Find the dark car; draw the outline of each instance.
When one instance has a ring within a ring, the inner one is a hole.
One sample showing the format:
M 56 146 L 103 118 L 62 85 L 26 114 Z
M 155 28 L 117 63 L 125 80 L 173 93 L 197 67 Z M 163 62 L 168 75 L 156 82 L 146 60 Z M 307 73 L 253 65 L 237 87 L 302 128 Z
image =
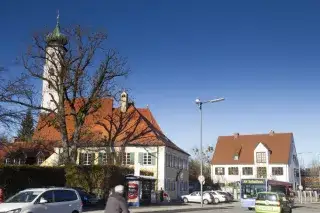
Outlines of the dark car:
M 79 194 L 83 203 L 84 206 L 94 205 L 98 203 L 99 200 L 97 199 L 96 195 L 95 195 L 91 193 L 86 192 L 84 189 L 80 188 L 74 188 Z

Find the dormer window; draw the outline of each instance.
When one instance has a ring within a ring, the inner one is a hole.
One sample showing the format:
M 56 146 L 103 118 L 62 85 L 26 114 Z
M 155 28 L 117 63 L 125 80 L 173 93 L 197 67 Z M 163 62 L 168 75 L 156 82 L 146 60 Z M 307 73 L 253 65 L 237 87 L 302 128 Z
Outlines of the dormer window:
M 239 160 L 239 156 L 238 155 L 234 155 L 234 160 Z
M 266 152 L 257 152 L 256 155 L 256 162 L 259 163 L 266 163 Z

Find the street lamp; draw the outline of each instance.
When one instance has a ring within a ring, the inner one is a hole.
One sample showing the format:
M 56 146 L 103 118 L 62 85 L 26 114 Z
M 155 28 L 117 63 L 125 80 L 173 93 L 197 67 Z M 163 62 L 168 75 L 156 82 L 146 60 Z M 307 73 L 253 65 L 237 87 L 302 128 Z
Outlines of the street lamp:
M 298 162 L 299 160 L 298 164 L 299 168 L 298 166 L 299 170 L 299 190 L 301 186 L 302 186 L 301 179 L 301 170 L 299 156 L 298 158 Z M 310 154 L 313 152 L 301 152 L 296 154 L 299 155 L 297 156 L 304 154 Z
M 202 152 L 203 154 L 202 139 L 202 105 L 208 103 L 213 103 L 222 101 L 226 100 L 223 98 L 219 98 L 211 100 L 203 101 L 201 101 L 198 97 L 195 101 L 195 102 L 198 106 L 200 111 L 200 153 L 201 159 L 200 172 L 200 176 L 202 179 L 203 175 L 203 159 Z M 201 207 L 203 207 L 203 181 L 199 178 L 200 185 L 201 191 Z

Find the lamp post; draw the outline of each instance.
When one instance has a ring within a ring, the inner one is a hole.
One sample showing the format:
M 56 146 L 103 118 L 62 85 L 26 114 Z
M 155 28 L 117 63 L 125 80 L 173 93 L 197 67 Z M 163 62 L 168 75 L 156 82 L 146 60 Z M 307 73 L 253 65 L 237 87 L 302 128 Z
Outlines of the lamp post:
M 219 98 L 217 99 L 210 100 L 204 101 L 199 100 L 201 99 L 196 99 L 195 102 L 198 106 L 200 111 L 200 156 L 201 160 L 200 169 L 200 177 L 203 177 L 203 158 L 202 153 L 203 155 L 202 138 L 202 123 L 203 119 L 202 116 L 202 105 L 208 103 L 213 103 L 222 101 L 226 100 L 223 98 Z M 203 207 L 203 182 L 199 180 L 200 184 L 201 198 L 201 207 Z
M 298 158 L 298 162 L 299 160 L 298 164 L 299 168 L 298 166 L 299 170 L 299 188 L 302 186 L 301 181 L 301 170 L 299 156 Z M 310 154 L 313 152 L 301 152 L 296 154 L 299 155 L 297 156 L 304 154 Z

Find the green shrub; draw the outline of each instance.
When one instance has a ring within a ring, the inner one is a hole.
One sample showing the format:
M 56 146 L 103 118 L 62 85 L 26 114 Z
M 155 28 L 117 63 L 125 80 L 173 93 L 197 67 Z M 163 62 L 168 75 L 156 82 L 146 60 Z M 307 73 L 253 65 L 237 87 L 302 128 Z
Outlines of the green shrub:
M 50 167 L 28 166 L 0 166 L 0 187 L 4 189 L 4 194 L 6 198 L 12 195 L 21 190 L 28 188 L 32 188 L 54 186 L 64 186 L 66 181 L 65 178 L 65 173 L 64 168 L 58 167 Z
M 125 176 L 134 172 L 132 168 L 115 166 L 116 165 L 107 165 L 105 166 L 96 165 L 92 166 L 69 166 L 65 168 L 66 174 L 66 186 L 71 187 L 80 187 L 85 189 L 86 191 L 95 193 L 102 197 L 106 196 L 111 188 L 119 184 L 125 185 Z M 146 175 L 151 176 L 154 174 L 150 172 L 141 171 L 141 175 Z
M 23 165 L 21 166 L 8 166 L 0 165 L 0 188 L 4 189 L 5 199 L 21 190 L 29 188 L 33 188 L 55 186 L 81 187 L 90 192 L 94 192 L 101 196 L 105 196 L 109 189 L 116 185 L 125 183 L 125 175 L 133 174 L 133 168 L 122 167 L 113 165 L 99 166 L 100 165 L 91 166 L 78 166 L 56 167 L 44 167 Z M 141 175 L 146 175 L 151 176 L 154 174 L 150 172 L 141 171 Z

